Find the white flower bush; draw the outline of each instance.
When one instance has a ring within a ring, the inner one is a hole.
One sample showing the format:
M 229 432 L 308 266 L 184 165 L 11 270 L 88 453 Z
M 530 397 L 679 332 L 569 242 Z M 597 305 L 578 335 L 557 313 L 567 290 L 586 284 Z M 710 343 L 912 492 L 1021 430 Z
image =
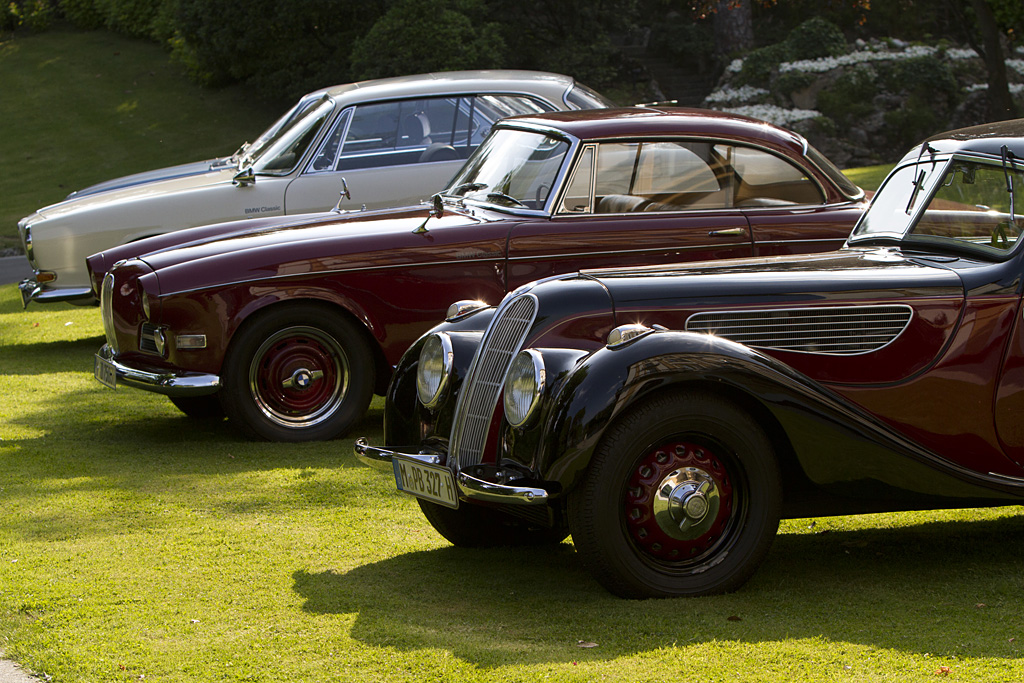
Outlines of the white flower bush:
M 980 58 L 978 52 L 969 48 L 948 48 L 944 50 L 932 46 L 908 45 L 900 41 L 890 41 L 895 50 L 882 43 L 867 45 L 862 41 L 857 42 L 858 50 L 841 56 L 780 63 L 779 72 L 825 73 L 837 68 L 871 62 L 908 59 L 939 54 L 952 61 Z M 783 125 L 820 116 L 820 112 L 804 109 L 787 109 L 772 105 L 755 103 L 771 94 L 767 90 L 746 85 L 738 88 L 725 85 L 710 94 L 705 100 L 706 106 L 762 119 L 778 125 Z M 1024 76 L 1024 59 L 1011 58 L 1006 61 L 1007 67 Z M 725 70 L 729 74 L 738 74 L 743 68 L 743 59 L 734 59 Z M 1011 94 L 1020 95 L 1024 90 L 1024 84 L 1010 84 Z M 986 89 L 988 85 L 981 83 L 969 86 L 966 91 L 973 92 Z M 1024 45 L 1014 49 L 1015 54 L 1024 55 Z M 720 105 L 742 105 L 724 107 Z
M 815 73 L 823 73 L 842 66 L 849 66 L 867 62 L 906 59 L 933 55 L 939 52 L 938 48 L 926 46 L 909 46 L 898 52 L 866 50 L 858 51 L 835 57 L 831 57 L 782 63 L 779 67 L 780 73 L 791 71 L 797 71 Z M 945 51 L 946 57 L 953 60 L 959 60 L 979 57 L 973 49 L 950 49 Z
M 768 90 L 747 85 L 734 89 L 728 85 L 710 94 L 705 101 L 716 103 L 721 103 L 738 101 L 743 102 L 749 102 L 757 98 L 765 96 L 769 94 Z
M 794 122 L 821 116 L 820 112 L 814 110 L 796 109 L 786 109 L 773 105 L 760 104 L 756 105 L 748 105 L 724 108 L 721 111 L 754 117 L 782 127 Z

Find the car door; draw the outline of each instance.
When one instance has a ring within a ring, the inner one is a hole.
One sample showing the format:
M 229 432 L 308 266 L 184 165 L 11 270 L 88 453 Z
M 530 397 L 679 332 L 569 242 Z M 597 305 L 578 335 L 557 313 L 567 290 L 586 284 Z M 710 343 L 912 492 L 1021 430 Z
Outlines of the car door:
M 719 143 L 714 147 L 723 160 L 735 189 L 735 206 L 743 211 L 750 224 L 755 254 L 759 256 L 830 251 L 842 247 L 856 221 L 863 211 L 863 206 L 851 203 L 847 207 L 825 206 L 825 194 L 806 169 L 768 150 L 748 146 Z
M 606 142 L 586 145 L 580 152 L 564 193 L 558 199 L 551 220 L 521 223 L 510 231 L 508 275 L 510 288 L 527 281 L 577 269 L 656 264 L 752 256 L 752 244 L 748 223 L 742 211 L 734 206 L 734 189 L 726 181 L 725 170 L 712 142 L 700 140 L 645 140 Z

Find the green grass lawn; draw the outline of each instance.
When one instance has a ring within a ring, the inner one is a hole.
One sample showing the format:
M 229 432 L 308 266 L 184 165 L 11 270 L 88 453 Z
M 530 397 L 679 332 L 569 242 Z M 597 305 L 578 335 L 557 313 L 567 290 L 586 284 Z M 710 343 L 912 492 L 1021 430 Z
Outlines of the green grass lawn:
M 604 592 L 578 565 L 570 542 L 546 549 L 459 550 L 450 546 L 428 527 L 414 501 L 395 492 L 390 477 L 356 464 L 350 441 L 289 445 L 244 442 L 223 422 L 196 422 L 183 417 L 163 397 L 129 389 L 107 390 L 91 379 L 92 355 L 102 342 L 98 311 L 57 305 L 22 310 L 13 284 L 0 290 L 0 648 L 28 668 L 58 683 L 118 681 L 589 681 L 931 681 L 945 665 L 954 681 L 1003 681 L 1024 679 L 1024 521 L 1017 508 L 895 514 L 786 522 L 766 562 L 746 587 L 732 595 L 697 600 L 622 601 Z M 353 434 L 380 440 L 380 401 Z
M 270 104 L 252 100 L 239 88 L 208 90 L 192 84 L 159 46 L 105 32 L 55 31 L 0 40 L 0 157 L 5 163 L 0 177 L 0 248 L 18 246 L 16 221 L 40 207 L 62 200 L 69 192 L 121 175 L 233 153 L 242 142 L 253 139 L 286 108 L 287 103 Z

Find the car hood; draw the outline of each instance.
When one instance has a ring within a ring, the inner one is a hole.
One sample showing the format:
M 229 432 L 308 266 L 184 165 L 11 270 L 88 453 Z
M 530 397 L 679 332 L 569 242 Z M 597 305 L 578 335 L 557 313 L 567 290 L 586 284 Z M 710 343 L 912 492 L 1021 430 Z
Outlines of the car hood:
M 323 276 L 332 272 L 379 267 L 401 267 L 419 263 L 502 258 L 508 228 L 501 220 L 449 211 L 439 218 L 429 217 L 427 207 L 411 207 L 404 209 L 339 214 L 332 212 L 262 222 L 259 227 L 250 227 L 248 221 L 239 221 L 234 232 L 211 235 L 208 227 L 178 233 L 198 233 L 199 237 L 189 242 L 138 255 L 157 275 L 162 295 L 185 291 L 283 277 Z M 494 227 L 484 235 L 477 229 L 485 223 Z M 425 233 L 417 230 L 426 223 Z
M 230 163 L 231 157 L 220 158 L 182 164 L 124 176 L 95 184 L 69 194 L 67 199 L 72 199 L 94 194 L 162 180 L 172 179 L 203 174 L 218 168 L 225 168 Z
M 963 298 L 963 283 L 957 273 L 938 264 L 906 256 L 893 249 L 862 249 L 844 248 L 838 251 L 815 255 L 798 255 L 757 259 L 743 259 L 657 267 L 582 271 L 583 275 L 597 279 L 610 291 L 617 313 L 639 309 L 666 308 L 704 309 L 740 305 L 762 304 L 778 306 L 787 302 L 802 303 L 840 299 L 847 301 L 906 297 L 918 292 L 950 297 Z
M 226 166 L 210 170 L 209 166 L 204 170 L 189 174 L 170 177 L 163 177 L 89 193 L 78 193 L 59 203 L 39 209 L 35 215 L 39 218 L 51 219 L 85 211 L 100 209 L 106 206 L 150 199 L 155 197 L 179 194 L 184 195 L 190 191 L 223 184 L 229 184 L 237 171 L 234 167 Z

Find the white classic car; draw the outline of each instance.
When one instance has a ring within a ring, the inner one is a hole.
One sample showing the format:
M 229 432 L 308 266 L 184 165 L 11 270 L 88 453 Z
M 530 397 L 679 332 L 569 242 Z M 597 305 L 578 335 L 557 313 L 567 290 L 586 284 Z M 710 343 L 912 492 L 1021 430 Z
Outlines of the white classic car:
M 41 209 L 19 222 L 19 230 L 34 276 L 19 283 L 23 303 L 62 301 L 81 304 L 95 304 L 85 264 L 87 256 L 117 245 L 176 230 L 244 218 L 327 211 L 347 198 L 354 207 L 380 208 L 415 204 L 442 189 L 499 119 L 513 115 L 559 110 L 601 108 L 611 104 L 603 97 L 564 75 L 524 71 L 480 71 L 427 74 L 346 84 L 309 93 L 253 143 L 242 146 L 233 156 L 126 176 L 74 192 L 64 201 Z

